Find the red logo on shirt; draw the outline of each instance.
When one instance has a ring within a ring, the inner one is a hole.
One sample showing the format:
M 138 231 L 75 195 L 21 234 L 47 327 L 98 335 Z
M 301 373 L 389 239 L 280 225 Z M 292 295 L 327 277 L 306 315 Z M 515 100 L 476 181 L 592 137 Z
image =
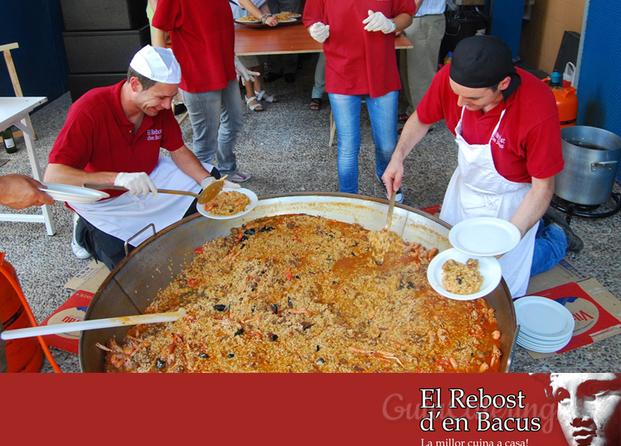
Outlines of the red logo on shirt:
M 158 140 L 162 138 L 162 129 L 148 129 L 147 132 L 147 140 L 149 141 Z
M 500 149 L 504 149 L 505 147 L 506 139 L 503 137 L 497 132 L 495 132 L 492 138 L 492 142 L 494 142 Z

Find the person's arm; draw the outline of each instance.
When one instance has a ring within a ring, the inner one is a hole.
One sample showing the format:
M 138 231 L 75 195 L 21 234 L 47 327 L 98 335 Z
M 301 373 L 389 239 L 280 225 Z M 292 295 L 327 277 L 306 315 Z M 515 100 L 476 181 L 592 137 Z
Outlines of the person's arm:
M 10 175 L 0 176 L 0 204 L 18 210 L 33 206 L 52 205 L 55 200 L 49 195 L 39 190 L 43 185 L 38 181 L 25 175 L 9 174 Z
M 238 0 L 239 4 L 251 15 L 258 18 L 262 21 L 269 26 L 275 26 L 278 24 L 278 20 L 273 16 L 272 17 L 267 2 L 262 5 L 260 9 L 255 6 L 251 0 Z M 264 17 L 264 20 L 261 19 Z
M 172 159 L 179 169 L 192 178 L 199 184 L 207 177 L 211 176 L 209 172 L 205 169 L 194 153 L 188 149 L 184 144 L 182 147 L 177 150 L 170 152 Z
M 406 13 L 403 13 L 398 15 L 392 19 L 395 22 L 396 26 L 395 32 L 400 32 L 407 28 L 407 27 L 411 25 L 412 21 L 412 17 L 411 15 Z
M 152 44 L 153 46 L 166 48 L 167 44 L 168 33 L 167 32 L 154 27 L 153 28 L 153 40 Z
M 94 183 L 114 185 L 115 180 L 119 172 L 87 172 L 83 170 L 71 167 L 67 165 L 56 163 L 49 163 L 45 173 L 44 181 L 48 182 L 59 183 L 78 186 L 82 187 L 84 183 Z
M 510 222 L 515 225 L 520 230 L 522 237 L 540 220 L 548 208 L 550 204 L 554 191 L 554 185 L 555 183 L 554 176 L 543 179 L 532 178 L 532 187 L 525 196 L 523 201 L 516 211 Z
M 404 170 L 403 164 L 405 159 L 418 143 L 427 133 L 431 125 L 422 123 L 419 119 L 416 110 L 407 121 L 404 127 L 400 138 L 389 163 L 382 177 L 386 185 L 388 191 L 398 191 L 401 186 Z

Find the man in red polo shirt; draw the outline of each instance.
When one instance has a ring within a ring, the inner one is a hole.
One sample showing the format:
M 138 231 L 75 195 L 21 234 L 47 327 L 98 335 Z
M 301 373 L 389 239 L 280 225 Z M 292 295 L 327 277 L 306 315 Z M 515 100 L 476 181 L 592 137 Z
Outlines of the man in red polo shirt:
M 190 196 L 158 194 L 157 188 L 177 189 L 197 193 L 221 174 L 213 166 L 201 163 L 184 144 L 180 128 L 171 110 L 171 101 L 177 93 L 181 75 L 179 65 L 170 49 L 156 48 L 147 45 L 135 54 L 130 64 L 127 79 L 115 85 L 90 90 L 73 104 L 49 155 L 49 164 L 45 174 L 45 181 L 81 186 L 85 183 L 96 183 L 126 187 L 129 192 L 107 190 L 111 198 L 92 203 L 69 201 L 67 205 L 75 211 L 73 249 L 78 258 L 87 258 L 91 255 L 113 269 L 125 256 L 124 242 L 132 237 L 131 245 L 136 246 L 152 234 L 146 233 L 135 235 L 152 222 L 158 231 L 195 212 L 195 200 Z M 170 152 L 170 157 L 160 155 L 161 147 Z M 238 186 L 227 182 L 227 186 Z
M 513 66 L 511 51 L 501 39 L 491 36 L 474 36 L 461 41 L 453 53 L 452 63 L 440 70 L 414 113 L 408 120 L 383 178 L 389 190 L 399 190 L 404 172 L 403 161 L 427 132 L 432 123 L 445 119 L 449 130 L 455 135 L 459 150 L 459 163 L 446 191 L 440 218 L 453 225 L 472 217 L 496 217 L 509 221 L 519 229 L 522 237 L 518 245 L 499 259 L 505 280 L 514 298 L 524 295 L 531 275 L 547 270 L 560 261 L 568 250 L 580 251 L 582 243 L 569 228 L 557 221 L 538 232 L 539 222 L 548 209 L 554 190 L 554 176 L 563 169 L 559 118 L 555 100 L 548 86 L 531 74 Z

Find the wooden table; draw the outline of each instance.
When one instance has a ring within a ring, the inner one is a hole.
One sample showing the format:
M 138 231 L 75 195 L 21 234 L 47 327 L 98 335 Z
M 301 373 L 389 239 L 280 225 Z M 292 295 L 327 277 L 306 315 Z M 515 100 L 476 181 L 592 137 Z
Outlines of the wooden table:
M 47 97 L 0 97 L 0 130 L 14 125 L 22 131 L 33 175 L 36 180 L 41 181 L 41 170 L 36 152 L 34 148 L 34 132 L 29 118 L 29 114 L 35 107 L 46 102 Z M 41 207 L 42 214 L 38 215 L 13 213 L 7 214 L 0 214 L 0 221 L 11 221 L 34 222 L 45 223 L 48 235 L 55 235 L 55 230 L 51 214 L 51 208 L 48 204 Z
M 323 44 L 316 41 L 310 36 L 306 28 L 299 20 L 296 24 L 286 25 L 279 25 L 275 27 L 261 27 L 257 28 L 239 24 L 235 24 L 235 53 L 239 56 L 284 54 L 299 53 L 311 53 L 323 51 Z M 407 49 L 413 46 L 405 36 L 401 35 L 396 38 L 395 45 L 395 49 Z

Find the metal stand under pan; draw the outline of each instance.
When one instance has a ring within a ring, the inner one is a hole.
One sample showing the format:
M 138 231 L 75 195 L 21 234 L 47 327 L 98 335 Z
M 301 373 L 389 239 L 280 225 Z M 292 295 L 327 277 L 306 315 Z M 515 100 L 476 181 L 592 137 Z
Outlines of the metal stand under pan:
M 612 209 L 605 203 L 600 205 L 582 205 L 565 200 L 555 195 L 554 196 L 551 202 L 551 206 L 558 210 L 567 214 L 566 219 L 567 223 L 569 224 L 573 216 L 576 216 L 586 218 L 603 218 L 613 216 L 621 210 L 621 194 L 617 193 L 612 193 L 608 201 L 613 201 L 614 205 Z

